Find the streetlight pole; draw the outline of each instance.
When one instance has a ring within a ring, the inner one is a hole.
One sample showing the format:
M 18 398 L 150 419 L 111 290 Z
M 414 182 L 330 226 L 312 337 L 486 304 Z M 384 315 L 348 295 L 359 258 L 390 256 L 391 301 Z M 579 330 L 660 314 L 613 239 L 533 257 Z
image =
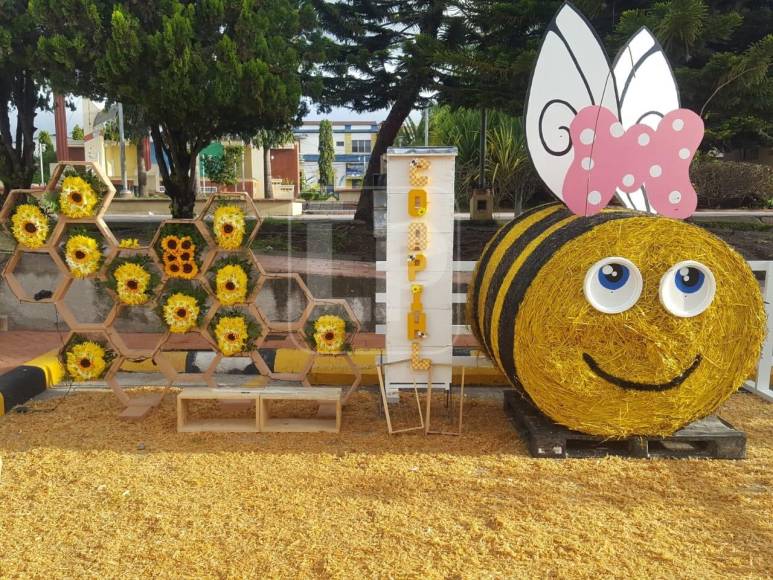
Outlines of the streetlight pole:
M 424 145 L 429 147 L 429 105 L 424 111 Z
M 121 171 L 122 187 L 119 195 L 122 197 L 130 197 L 132 194 L 128 187 L 128 183 L 126 165 L 126 148 L 124 128 L 124 116 L 122 103 L 118 102 L 118 118 L 120 147 L 120 159 Z
M 41 176 L 41 184 L 45 184 L 45 180 L 43 160 L 43 146 L 42 142 L 38 139 L 38 149 L 39 161 Z

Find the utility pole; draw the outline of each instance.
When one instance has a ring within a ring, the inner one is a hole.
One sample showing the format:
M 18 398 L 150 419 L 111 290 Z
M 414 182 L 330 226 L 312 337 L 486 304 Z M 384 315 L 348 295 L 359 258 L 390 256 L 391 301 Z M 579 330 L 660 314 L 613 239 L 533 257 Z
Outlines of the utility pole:
M 43 160 L 43 144 L 39 139 L 37 144 L 38 148 L 39 161 L 41 176 L 41 184 L 45 184 L 46 181 L 45 178 Z
M 121 171 L 122 187 L 119 193 L 120 197 L 131 197 L 132 195 L 128 188 L 128 183 L 126 165 L 126 148 L 124 128 L 124 116 L 122 103 L 118 102 L 118 118 L 120 147 L 120 159 Z
M 429 147 L 429 105 L 424 110 L 424 145 Z
M 488 120 L 487 109 L 483 108 L 481 111 L 480 134 L 479 145 L 479 163 L 480 161 L 479 169 L 480 173 L 479 180 L 479 189 L 483 190 L 487 187 L 485 171 L 486 161 L 486 141 Z

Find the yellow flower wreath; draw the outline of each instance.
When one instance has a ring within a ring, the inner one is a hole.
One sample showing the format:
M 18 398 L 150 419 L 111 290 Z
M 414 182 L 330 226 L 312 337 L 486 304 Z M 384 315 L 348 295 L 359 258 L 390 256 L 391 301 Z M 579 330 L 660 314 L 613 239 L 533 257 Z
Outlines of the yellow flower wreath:
M 92 217 L 95 213 L 95 208 L 99 200 L 97 195 L 89 183 L 79 176 L 69 176 L 64 179 L 62 185 L 59 200 L 60 207 L 62 214 L 70 218 L 77 218 Z
M 322 315 L 314 322 L 314 339 L 319 353 L 328 354 L 339 353 L 344 349 L 346 341 L 346 323 L 342 318 L 334 315 Z
M 247 321 L 241 316 L 223 316 L 219 320 L 215 328 L 215 335 L 219 350 L 226 356 L 233 356 L 244 351 L 249 337 Z
M 218 245 L 222 248 L 230 250 L 237 249 L 242 245 L 246 228 L 244 211 L 239 207 L 231 205 L 225 205 L 217 208 L 214 213 L 213 224 L 214 234 Z
M 177 292 L 169 297 L 163 307 L 163 318 L 172 333 L 185 333 L 195 328 L 200 311 L 200 307 L 196 298 L 186 294 Z
M 97 240 L 90 236 L 78 234 L 70 237 L 65 245 L 65 260 L 70 271 L 73 277 L 78 278 L 83 278 L 92 275 L 98 271 L 102 257 L 102 253 Z
M 221 304 L 226 305 L 232 305 L 246 301 L 248 282 L 248 277 L 241 265 L 235 264 L 228 264 L 217 270 L 215 281 L 216 283 L 216 295 Z
M 144 268 L 138 264 L 130 262 L 126 262 L 115 269 L 114 275 L 116 282 L 116 291 L 120 302 L 129 305 L 140 305 L 146 303 L 150 297 L 147 291 L 151 278 L 151 274 Z
M 17 207 L 12 219 L 12 234 L 18 243 L 29 248 L 38 248 L 44 245 L 48 237 L 50 227 L 48 218 L 37 205 L 31 204 L 22 204 Z
M 106 350 L 99 344 L 92 341 L 86 341 L 75 345 L 66 352 L 66 368 L 69 375 L 76 381 L 88 381 L 100 378 L 105 371 L 107 365 L 106 358 Z

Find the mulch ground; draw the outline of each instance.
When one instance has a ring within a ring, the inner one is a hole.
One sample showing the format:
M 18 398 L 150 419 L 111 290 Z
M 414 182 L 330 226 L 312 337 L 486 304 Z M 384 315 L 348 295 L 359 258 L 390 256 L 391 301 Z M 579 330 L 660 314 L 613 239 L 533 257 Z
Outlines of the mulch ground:
M 63 399 L 38 402 L 30 414 L 12 414 L 0 419 L 0 528 L 4 542 L 0 555 L 0 577 L 429 577 L 772 577 L 773 559 L 768 550 L 773 538 L 773 406 L 750 394 L 737 394 L 723 407 L 721 415 L 750 435 L 747 461 L 601 459 L 556 461 L 531 459 L 502 411 L 501 400 L 475 397 L 465 407 L 465 436 L 387 435 L 372 392 L 359 392 L 345 410 L 341 434 L 177 434 L 172 395 L 144 423 L 130 424 L 117 421 L 118 403 L 109 392 L 80 392 Z

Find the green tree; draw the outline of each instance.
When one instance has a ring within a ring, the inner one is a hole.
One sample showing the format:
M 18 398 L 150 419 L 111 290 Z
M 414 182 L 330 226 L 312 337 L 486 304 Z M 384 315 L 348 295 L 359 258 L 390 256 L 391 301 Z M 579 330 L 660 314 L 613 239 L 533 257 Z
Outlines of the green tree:
M 490 112 L 486 138 L 488 155 L 485 165 L 486 179 L 493 191 L 497 205 L 512 205 L 516 213 L 520 212 L 533 194 L 543 187 L 529 159 L 521 119 L 498 111 Z M 463 108 L 451 109 L 448 105 L 432 108 L 430 127 L 430 145 L 452 145 L 457 147 L 455 191 L 457 204 L 460 208 L 467 208 L 471 191 L 478 183 L 480 176 L 479 140 L 480 136 L 480 115 L 478 111 Z
M 673 66 L 684 106 L 699 112 L 704 119 L 706 130 L 703 149 L 716 148 L 723 150 L 745 150 L 773 144 L 773 39 L 773 5 L 757 0 L 742 0 L 731 2 L 724 0 L 672 0 L 652 3 L 648 7 L 623 11 L 608 39 L 615 49 L 641 26 L 647 26 L 654 32 L 666 51 Z
M 30 0 L 30 8 L 43 32 L 38 45 L 51 82 L 59 89 L 95 98 L 104 98 L 138 108 L 149 126 L 163 183 L 175 217 L 193 217 L 197 155 L 209 142 L 228 135 L 255 134 L 258 130 L 285 127 L 300 113 L 302 53 L 306 45 L 305 33 L 313 24 L 313 16 L 300 0 L 202 0 L 195 2 L 183 0 L 157 0 L 122 2 L 115 0 Z
M 0 178 L 4 183 L 6 191 L 17 188 L 29 188 L 36 170 L 35 153 L 36 148 L 35 133 L 35 119 L 38 110 L 51 108 L 50 92 L 43 76 L 37 52 L 37 44 L 41 33 L 27 9 L 27 0 L 0 0 Z
M 581 0 L 574 3 L 590 19 L 612 55 L 642 26 L 650 28 L 662 44 L 675 71 L 683 106 L 701 113 L 707 126 L 703 148 L 745 149 L 773 143 L 773 82 L 769 69 L 773 58 L 773 7 L 765 0 L 617 0 L 611 2 Z M 527 0 L 460 0 L 459 7 L 468 19 L 469 43 L 461 49 L 447 52 L 438 82 L 440 102 L 462 107 L 498 109 L 517 116 L 522 114 L 530 74 L 546 27 L 561 4 L 561 0 L 538 2 Z
M 225 145 L 223 151 L 223 155 L 212 155 L 202 156 L 202 166 L 207 177 L 214 182 L 221 185 L 233 187 L 238 181 L 239 172 L 242 164 L 244 148 L 240 145 Z
M 325 62 L 321 67 L 322 92 L 313 96 L 324 106 L 345 106 L 357 112 L 390 109 L 377 135 L 363 181 L 364 186 L 355 217 L 372 225 L 372 196 L 366 188 L 372 183 L 372 176 L 380 172 L 380 158 L 394 142 L 404 121 L 415 107 L 424 108 L 435 87 L 441 55 L 448 49 L 465 44 L 464 15 L 454 10 L 451 0 L 388 0 L 377 2 L 369 0 L 347 0 L 335 1 L 313 0 L 321 23 L 330 39 Z
M 334 140 L 332 126 L 330 120 L 321 120 L 319 127 L 319 133 L 318 150 L 319 154 L 318 163 L 319 174 L 318 181 L 321 189 L 332 188 L 335 184 L 335 177 L 333 165 L 334 157 Z
M 85 136 L 83 128 L 80 127 L 80 125 L 76 124 L 73 128 L 71 132 L 71 138 L 74 140 L 84 140 Z
M 543 0 L 536 2 L 529 0 L 458 0 L 457 7 L 465 16 L 467 25 L 465 46 L 452 47 L 442 53 L 438 79 L 438 99 L 440 103 L 473 110 L 495 109 L 521 116 L 533 64 L 547 26 L 564 0 Z M 596 13 L 602 1 L 587 0 L 574 3 L 589 17 Z

